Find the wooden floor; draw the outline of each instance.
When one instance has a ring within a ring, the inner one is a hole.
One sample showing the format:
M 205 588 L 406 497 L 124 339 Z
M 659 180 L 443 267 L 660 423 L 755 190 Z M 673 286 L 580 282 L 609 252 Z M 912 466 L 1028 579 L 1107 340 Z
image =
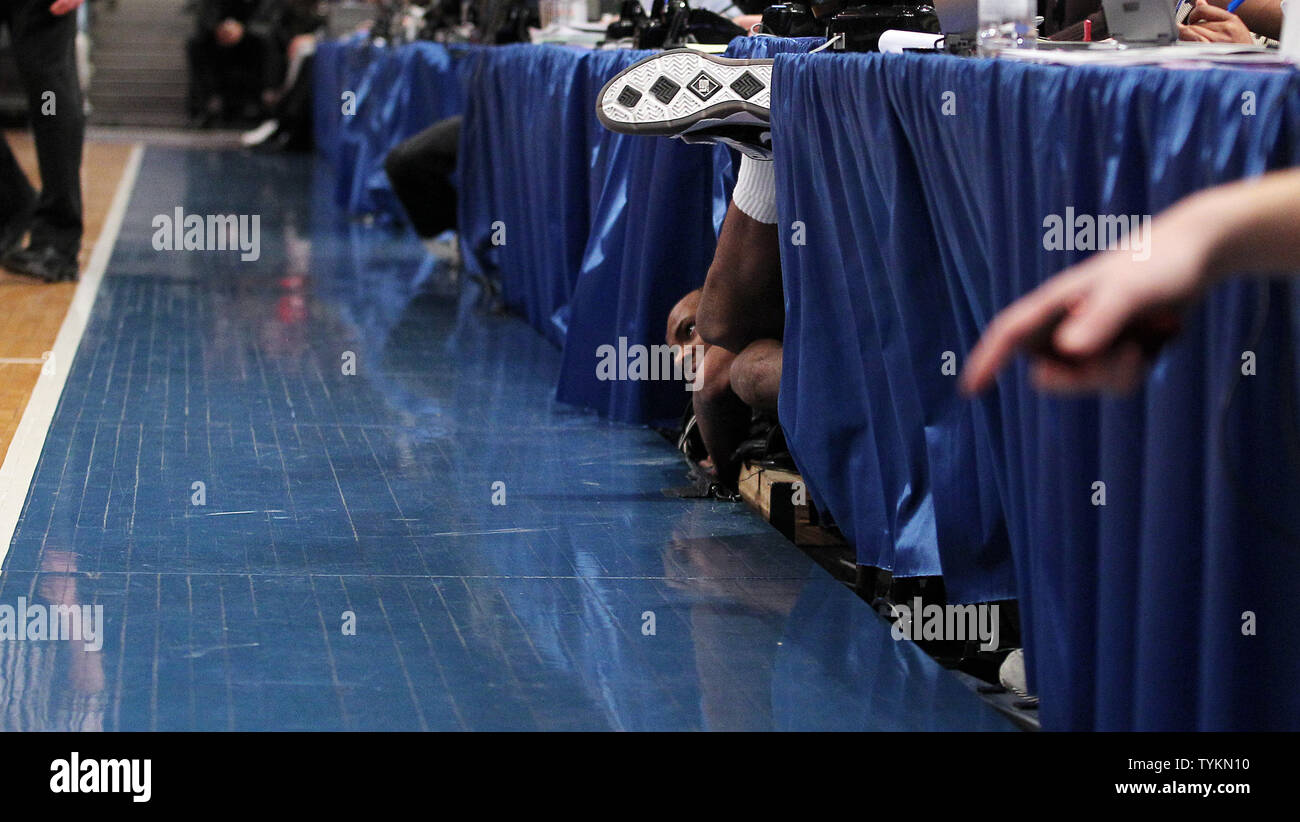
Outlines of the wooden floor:
M 0 458 L 2 462 L 40 372 L 43 354 L 51 350 L 75 290 L 75 283 L 44 284 L 0 270 Z M 99 235 L 132 148 L 130 144 L 88 142 L 84 149 L 82 176 L 85 228 L 80 259 L 84 266 Z M 34 185 L 39 186 L 34 146 L 29 133 L 9 132 L 3 135 Z

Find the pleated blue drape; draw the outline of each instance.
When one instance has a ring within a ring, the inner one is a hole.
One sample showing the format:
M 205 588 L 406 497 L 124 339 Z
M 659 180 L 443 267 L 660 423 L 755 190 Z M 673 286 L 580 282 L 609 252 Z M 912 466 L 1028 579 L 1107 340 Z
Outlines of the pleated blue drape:
M 1000 379 L 997 390 L 974 402 L 961 399 L 941 366 L 950 351 L 959 364 L 997 309 L 1086 254 L 1044 249 L 1044 218 L 1055 213 L 1153 215 L 1193 190 L 1295 163 L 1299 103 L 1296 74 L 1276 71 L 1064 68 L 915 55 L 777 57 L 773 119 L 781 220 L 805 225 L 804 244 L 782 247 L 788 316 L 780 412 L 804 478 L 858 545 L 860 560 L 910 572 L 942 569 L 950 592 L 968 601 L 1010 594 L 1004 545 L 1011 546 L 1032 683 L 1042 696 L 1042 722 L 1053 729 L 1252 729 L 1300 727 L 1300 504 L 1295 289 L 1287 283 L 1237 282 L 1216 289 L 1160 359 L 1143 391 L 1134 398 L 1063 400 L 1035 394 L 1020 362 Z M 1246 351 L 1258 362 L 1255 376 L 1241 374 Z
M 386 223 L 404 222 L 403 212 L 384 173 L 383 160 L 395 145 L 442 119 L 464 112 L 466 86 L 477 47 L 416 42 L 396 49 L 369 43 L 360 35 L 321 43 L 314 59 L 313 129 L 318 152 L 333 164 L 335 175 L 335 201 L 350 214 L 367 215 Z M 345 104 L 355 109 L 345 114 Z M 354 95 L 345 102 L 345 92 Z

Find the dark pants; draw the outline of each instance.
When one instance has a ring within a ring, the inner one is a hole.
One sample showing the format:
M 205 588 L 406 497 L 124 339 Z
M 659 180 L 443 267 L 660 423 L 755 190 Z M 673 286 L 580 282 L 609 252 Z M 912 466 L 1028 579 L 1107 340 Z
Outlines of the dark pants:
M 48 12 L 49 0 L 0 0 L 0 22 L 9 29 L 18 73 L 26 93 L 42 183 L 39 198 L 22 172 L 6 142 L 0 137 L 0 233 L 14 238 L 24 228 L 30 228 L 32 248 L 48 246 L 74 259 L 79 251 L 83 229 L 80 172 L 84 134 L 84 117 L 75 64 L 74 41 L 76 31 L 75 12 L 56 17 Z
M 285 149 L 297 151 L 311 151 L 313 144 L 313 102 L 312 97 L 314 65 L 314 55 L 305 58 L 302 63 L 295 83 L 277 105 L 274 114 L 279 123 L 278 131 L 289 136 Z
M 462 117 L 454 116 L 440 121 L 394 147 L 385 159 L 385 169 L 394 191 L 407 213 L 418 235 L 426 238 L 436 236 L 446 230 L 455 228 L 457 221 L 457 194 L 450 178 L 456 167 L 459 137 Z
M 191 39 L 187 46 L 190 69 L 190 103 L 192 113 L 201 113 L 213 98 L 220 99 L 227 115 L 238 114 L 241 106 L 260 106 L 263 91 L 278 84 L 283 76 L 283 61 L 277 58 L 278 45 L 246 31 L 244 37 L 233 46 L 221 46 L 212 33 L 202 33 Z

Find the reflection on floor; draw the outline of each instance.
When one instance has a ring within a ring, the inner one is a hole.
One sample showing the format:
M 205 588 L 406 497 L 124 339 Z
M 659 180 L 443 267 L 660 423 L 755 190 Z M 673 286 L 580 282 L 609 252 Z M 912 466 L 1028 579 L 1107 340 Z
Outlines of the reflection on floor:
M 346 221 L 332 208 L 328 182 L 309 160 L 151 148 L 0 578 L 0 605 L 102 605 L 103 632 L 94 642 L 0 641 L 0 727 L 7 729 L 1007 729 L 1010 725 L 909 643 L 893 642 L 883 621 L 742 505 L 668 499 L 659 489 L 682 482 L 679 457 L 652 431 L 606 424 L 552 402 L 559 355 L 520 321 L 475 313 L 470 300 L 428 294 L 420 246 L 408 235 Z M 236 252 L 155 252 L 151 221 L 180 207 L 188 214 L 259 214 L 261 259 L 243 263 Z

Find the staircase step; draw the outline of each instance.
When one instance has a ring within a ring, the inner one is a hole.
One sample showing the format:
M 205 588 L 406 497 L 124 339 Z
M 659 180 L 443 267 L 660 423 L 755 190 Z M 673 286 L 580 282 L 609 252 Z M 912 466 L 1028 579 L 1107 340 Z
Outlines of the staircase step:
M 118 87 L 136 93 L 144 93 L 148 89 L 157 89 L 164 93 L 169 89 L 179 88 L 183 90 L 187 87 L 187 79 L 184 75 L 178 76 L 161 76 L 155 72 L 129 69 L 115 70 L 103 70 L 97 68 L 94 78 L 96 86 L 100 88 Z
M 96 28 L 92 33 L 99 43 L 104 44 L 100 48 L 114 48 L 125 50 L 157 44 L 183 44 L 190 39 L 188 32 L 179 34 L 156 35 L 139 33 L 133 29 L 120 31 L 107 30 Z
M 92 58 L 96 71 L 106 71 L 120 69 L 139 69 L 159 72 L 186 71 L 186 57 L 183 49 L 143 53 L 124 53 L 94 52 Z
M 113 4 L 99 3 L 92 14 L 90 59 L 94 69 L 89 97 L 92 105 L 91 122 L 95 124 L 153 127 L 183 127 L 187 122 L 188 62 L 185 45 L 195 29 L 195 16 L 186 6 L 186 0 L 117 0 Z
M 118 90 L 106 90 L 90 94 L 90 99 L 98 106 L 113 106 L 121 108 L 138 107 L 149 109 L 175 105 L 177 100 L 182 101 L 186 98 L 184 94 L 159 95 L 155 94 L 134 94 L 124 93 Z
M 132 112 L 128 114 L 115 112 L 102 112 L 96 110 L 92 112 L 91 121 L 94 125 L 126 126 L 160 128 L 165 127 L 179 128 L 187 125 L 189 119 L 184 113 L 158 112 Z

